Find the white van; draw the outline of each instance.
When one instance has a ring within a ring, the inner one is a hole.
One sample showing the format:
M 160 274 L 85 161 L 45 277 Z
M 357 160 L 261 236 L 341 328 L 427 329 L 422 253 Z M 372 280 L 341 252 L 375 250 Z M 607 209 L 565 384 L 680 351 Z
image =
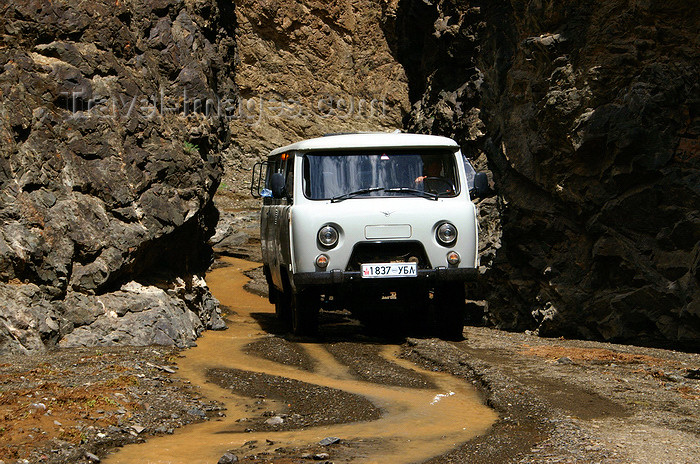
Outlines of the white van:
M 478 227 L 475 208 L 469 193 L 478 195 L 489 188 L 485 174 L 474 172 L 455 141 L 445 137 L 400 133 L 334 134 L 299 142 L 272 151 L 265 162 L 255 165 L 250 193 L 263 198 L 261 214 L 261 237 L 264 271 L 269 287 L 270 302 L 275 304 L 278 317 L 288 322 L 295 334 L 313 334 L 317 330 L 319 308 L 324 304 L 365 316 L 382 310 L 381 300 L 397 300 L 405 318 L 424 324 L 428 315 L 439 335 L 450 339 L 461 338 L 465 303 L 465 281 L 476 278 L 478 263 Z

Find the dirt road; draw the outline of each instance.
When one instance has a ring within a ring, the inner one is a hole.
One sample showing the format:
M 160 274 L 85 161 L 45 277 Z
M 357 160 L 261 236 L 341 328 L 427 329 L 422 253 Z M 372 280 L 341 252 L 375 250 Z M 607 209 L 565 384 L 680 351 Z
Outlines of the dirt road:
M 41 357 L 7 359 L 0 364 L 0 461 L 9 462 L 210 463 L 236 458 L 241 462 L 480 462 L 656 462 L 689 463 L 700 462 L 700 379 L 700 355 L 627 346 L 554 339 L 468 327 L 463 342 L 446 342 L 435 339 L 387 339 L 368 335 L 357 322 L 340 313 L 323 314 L 321 339 L 294 339 L 283 332 L 265 298 L 240 290 L 246 280 L 240 271 L 256 276 L 255 264 L 230 259 L 207 277 L 215 294 L 231 308 L 229 330 L 207 333 L 196 348 L 179 353 L 166 348 L 98 349 L 66 350 Z

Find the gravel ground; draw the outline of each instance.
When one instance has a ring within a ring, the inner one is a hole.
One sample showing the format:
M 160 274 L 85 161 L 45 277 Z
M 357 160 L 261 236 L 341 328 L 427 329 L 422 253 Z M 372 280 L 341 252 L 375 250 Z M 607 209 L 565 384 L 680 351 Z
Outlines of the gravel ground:
M 273 361 L 282 364 L 293 366 L 310 372 L 313 371 L 314 363 L 298 345 L 280 337 L 267 337 L 247 345 L 245 352 L 249 354 Z
M 259 373 L 254 373 L 231 369 L 213 369 L 208 372 L 207 376 L 210 381 L 235 393 L 252 398 L 264 399 L 269 398 L 286 403 L 285 414 L 279 414 L 275 411 L 267 409 L 261 400 L 257 411 L 250 411 L 256 415 L 241 424 L 241 430 L 250 432 L 290 430 L 332 424 L 338 424 L 359 421 L 369 421 L 378 419 L 381 415 L 381 411 L 365 398 L 332 388 L 323 387 L 291 379 Z M 280 418 L 284 421 L 275 421 L 270 418 Z
M 473 382 L 483 391 L 487 403 L 498 411 L 501 417 L 488 435 L 478 438 L 447 455 L 436 458 L 431 463 L 456 462 L 590 462 L 691 463 L 700 462 L 700 419 L 697 413 L 700 402 L 700 382 L 697 378 L 700 355 L 673 351 L 575 340 L 551 339 L 484 328 L 466 327 L 466 341 L 451 344 L 438 340 L 409 340 L 405 349 L 408 358 L 424 366 L 450 372 Z
M 361 344 L 350 342 L 336 342 L 323 345 L 340 363 L 349 367 L 351 373 L 357 378 L 369 382 L 385 385 L 413 388 L 435 388 L 434 382 L 417 372 L 404 368 L 380 356 L 380 349 L 383 345 L 377 343 Z
M 64 349 L 41 355 L 5 357 L 0 365 L 0 463 L 80 463 L 95 462 L 97 456 L 103 456 L 107 451 L 126 444 L 142 441 L 149 436 L 172 433 L 174 429 L 195 422 L 199 422 L 222 414 L 219 405 L 201 397 L 196 388 L 172 375 L 176 370 L 177 350 L 165 347 L 102 347 L 94 348 Z

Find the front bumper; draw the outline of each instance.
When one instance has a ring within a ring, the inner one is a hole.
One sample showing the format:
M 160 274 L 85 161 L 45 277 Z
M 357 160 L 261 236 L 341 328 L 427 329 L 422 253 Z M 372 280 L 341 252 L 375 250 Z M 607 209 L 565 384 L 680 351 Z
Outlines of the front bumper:
M 303 287 L 319 285 L 336 285 L 346 283 L 353 283 L 358 284 L 361 282 L 371 285 L 382 285 L 382 282 L 388 286 L 396 284 L 428 284 L 444 282 L 471 281 L 476 280 L 478 273 L 478 268 L 436 268 L 434 269 L 418 269 L 416 277 L 384 278 L 363 278 L 360 271 L 348 271 L 334 270 L 322 272 L 310 272 L 294 274 L 293 279 L 295 287 Z

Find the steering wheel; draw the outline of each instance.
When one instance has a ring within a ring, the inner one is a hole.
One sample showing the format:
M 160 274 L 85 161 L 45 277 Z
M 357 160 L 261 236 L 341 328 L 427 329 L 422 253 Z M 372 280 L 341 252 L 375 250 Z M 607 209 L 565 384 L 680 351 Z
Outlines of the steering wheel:
M 439 195 L 440 194 L 451 193 L 456 191 L 455 185 L 449 180 L 443 177 L 434 177 L 426 177 L 423 179 L 424 191 L 432 192 Z

